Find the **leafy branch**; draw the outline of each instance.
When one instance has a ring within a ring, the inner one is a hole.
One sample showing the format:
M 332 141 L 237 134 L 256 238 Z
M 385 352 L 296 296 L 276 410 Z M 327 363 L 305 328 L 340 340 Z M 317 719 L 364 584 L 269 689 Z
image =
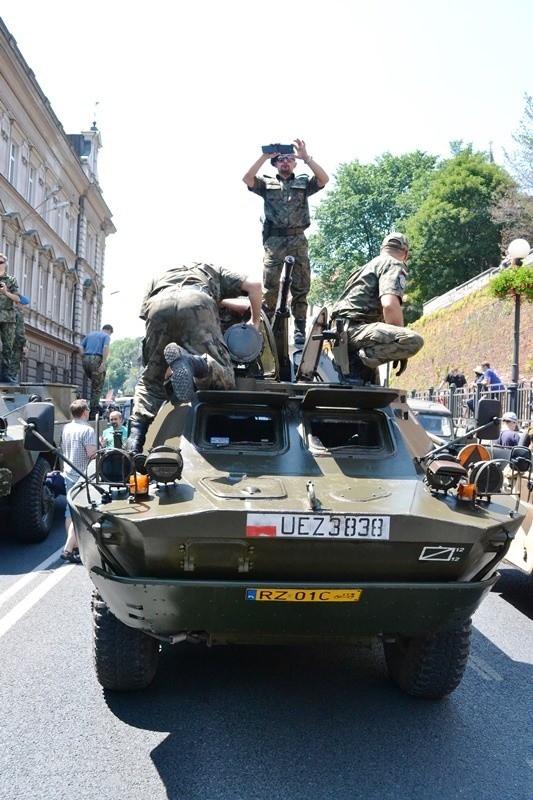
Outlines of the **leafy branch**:
M 533 302 L 533 266 L 529 265 L 525 265 L 518 267 L 510 267 L 504 270 L 493 278 L 489 285 L 489 290 L 491 295 L 499 299 L 503 299 L 517 295 L 528 302 Z

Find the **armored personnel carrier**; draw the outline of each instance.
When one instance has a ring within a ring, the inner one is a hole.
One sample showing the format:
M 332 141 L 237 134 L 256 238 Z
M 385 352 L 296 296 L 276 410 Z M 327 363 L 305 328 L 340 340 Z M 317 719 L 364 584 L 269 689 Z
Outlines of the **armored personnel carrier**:
M 282 294 L 273 328 L 264 320 L 262 354 L 247 339 L 245 327 L 233 347 L 237 387 L 235 391 L 198 391 L 190 407 L 167 402 L 151 427 L 143 456 L 139 459 L 118 448 L 97 453 L 91 474 L 82 478 L 68 496 L 83 562 L 93 582 L 94 662 L 100 685 L 113 690 L 142 689 L 154 679 L 161 643 L 345 643 L 365 646 L 381 641 L 391 678 L 405 693 L 439 699 L 457 687 L 467 664 L 474 611 L 499 577 L 496 571 L 524 517 L 515 494 L 502 492 L 502 470 L 493 461 L 477 461 L 474 449 L 457 456 L 434 445 L 409 408 L 403 391 L 375 385 L 354 386 L 344 374 L 343 327 L 330 330 L 325 309 L 318 315 L 302 352 L 289 353 L 286 308 Z M 487 439 L 498 437 L 500 404 L 487 400 L 479 405 L 478 425 Z M 39 422 L 29 427 L 32 441 L 38 436 Z
M 69 405 L 75 397 L 75 387 L 63 384 L 34 385 L 24 384 L 18 386 L 0 386 L 0 514 L 3 521 L 2 527 L 8 536 L 20 542 L 36 543 L 45 540 L 52 526 L 54 507 L 54 496 L 46 484 L 47 474 L 56 467 L 57 456 L 49 451 L 42 452 L 42 445 L 36 441 L 37 448 L 25 448 L 25 425 L 37 416 L 50 440 L 59 442 L 63 425 L 70 420 Z

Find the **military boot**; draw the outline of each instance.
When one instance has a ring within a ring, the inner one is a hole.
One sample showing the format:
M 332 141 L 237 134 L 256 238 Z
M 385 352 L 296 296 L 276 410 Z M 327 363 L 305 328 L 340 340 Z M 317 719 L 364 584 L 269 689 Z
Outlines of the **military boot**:
M 306 336 L 306 319 L 294 319 L 294 346 L 302 346 L 305 344 Z
M 133 418 L 130 422 L 129 436 L 126 443 L 125 448 L 127 451 L 134 455 L 142 453 L 143 448 L 145 441 L 148 428 L 148 422 L 142 419 L 137 419 Z
M 349 365 L 350 369 L 350 373 L 346 378 L 346 382 L 354 386 L 363 386 L 366 384 L 371 384 L 375 382 L 375 370 L 365 365 L 358 354 L 352 353 L 350 356 L 350 361 Z
M 190 354 L 189 352 L 175 343 L 169 343 L 164 350 L 164 356 L 167 363 L 172 369 L 171 381 L 174 393 L 177 399 L 181 403 L 188 403 L 193 399 L 195 387 L 194 382 L 194 378 L 201 379 L 207 377 L 209 371 L 209 367 L 206 359 L 200 356 Z

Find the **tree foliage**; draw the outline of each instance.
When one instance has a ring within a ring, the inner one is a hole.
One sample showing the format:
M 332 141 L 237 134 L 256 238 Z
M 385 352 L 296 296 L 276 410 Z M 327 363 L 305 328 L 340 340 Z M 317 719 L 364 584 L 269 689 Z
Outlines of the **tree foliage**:
M 505 152 L 506 159 L 509 165 L 511 171 L 522 189 L 529 192 L 533 191 L 533 97 L 526 94 L 525 97 L 526 104 L 524 113 L 518 131 L 513 137 L 518 149 L 511 153 Z
M 432 180 L 427 196 L 406 224 L 405 229 L 411 244 L 409 267 L 409 291 L 411 304 L 421 312 L 422 303 L 455 287 L 500 262 L 501 258 L 501 226 L 494 222 L 491 215 L 493 205 L 513 183 L 510 177 L 500 166 L 489 162 L 485 153 L 475 153 L 469 146 L 442 164 Z
M 125 338 L 111 342 L 110 349 L 107 365 L 106 376 L 106 389 L 108 390 L 112 388 L 116 394 L 132 395 L 140 372 L 140 338 Z
M 317 209 L 315 217 L 318 227 L 317 233 L 310 237 L 310 256 L 313 267 L 313 282 L 310 297 L 311 302 L 327 302 L 336 298 L 352 270 L 377 255 L 383 236 L 396 228 L 402 229 L 404 221 L 411 216 L 427 194 L 437 161 L 437 157 L 418 151 L 396 157 L 387 152 L 377 158 L 374 164 L 364 165 L 356 160 L 350 163 L 341 165 L 336 176 L 336 185 Z

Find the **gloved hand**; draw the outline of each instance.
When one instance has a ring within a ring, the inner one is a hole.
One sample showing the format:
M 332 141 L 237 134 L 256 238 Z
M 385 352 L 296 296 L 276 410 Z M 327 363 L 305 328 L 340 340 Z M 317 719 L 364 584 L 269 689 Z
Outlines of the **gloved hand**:
M 404 373 L 407 367 L 408 361 L 408 359 L 404 359 L 400 360 L 397 360 L 393 361 L 393 369 L 397 369 L 399 366 L 399 368 L 396 373 L 395 373 L 398 377 Z

